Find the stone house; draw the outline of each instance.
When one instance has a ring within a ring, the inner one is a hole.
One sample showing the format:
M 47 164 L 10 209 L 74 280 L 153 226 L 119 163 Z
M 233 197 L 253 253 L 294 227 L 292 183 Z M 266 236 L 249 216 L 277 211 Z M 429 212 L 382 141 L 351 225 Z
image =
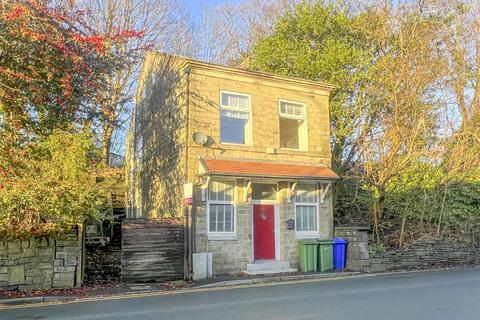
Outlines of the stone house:
M 331 158 L 329 112 L 329 95 L 334 86 L 319 82 L 274 75 L 245 69 L 227 67 L 150 52 L 146 56 L 139 83 L 136 109 L 132 117 L 127 155 L 127 192 L 128 198 L 127 219 L 163 219 L 169 217 L 181 217 L 188 212 L 185 222 L 189 227 L 188 247 L 193 256 L 203 253 L 210 253 L 213 274 L 252 273 L 269 273 L 291 271 L 298 267 L 298 240 L 313 238 L 330 239 L 333 235 L 332 182 L 340 177 L 331 170 Z

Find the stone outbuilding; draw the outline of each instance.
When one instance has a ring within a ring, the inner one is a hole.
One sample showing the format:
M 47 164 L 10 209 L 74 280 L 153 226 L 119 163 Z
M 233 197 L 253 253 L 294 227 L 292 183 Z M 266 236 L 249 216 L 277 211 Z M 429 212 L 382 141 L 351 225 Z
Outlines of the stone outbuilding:
M 329 95 L 334 86 L 319 82 L 274 75 L 251 70 L 221 66 L 152 52 L 147 54 L 141 75 L 136 108 L 132 117 L 127 154 L 127 218 L 157 220 L 182 217 L 185 229 L 186 272 L 195 272 L 194 277 L 245 272 L 253 274 L 293 271 L 298 267 L 298 240 L 313 238 L 327 239 L 333 237 L 332 182 L 340 178 L 331 168 L 331 157 L 329 111 Z

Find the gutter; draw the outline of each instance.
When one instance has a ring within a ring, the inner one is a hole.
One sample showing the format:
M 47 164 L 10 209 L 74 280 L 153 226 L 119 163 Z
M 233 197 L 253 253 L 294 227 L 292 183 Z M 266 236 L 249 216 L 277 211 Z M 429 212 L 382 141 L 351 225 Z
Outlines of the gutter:
M 324 180 L 328 181 L 341 180 L 341 178 L 339 177 L 321 177 L 315 176 L 317 177 L 305 176 L 299 176 L 293 177 L 289 176 L 263 175 L 246 174 L 234 173 L 208 172 L 210 173 L 207 173 L 199 174 L 199 176 L 224 176 L 235 177 L 262 178 L 269 179 L 274 178 L 283 179 L 286 181 L 293 181 L 301 179 L 306 180 Z

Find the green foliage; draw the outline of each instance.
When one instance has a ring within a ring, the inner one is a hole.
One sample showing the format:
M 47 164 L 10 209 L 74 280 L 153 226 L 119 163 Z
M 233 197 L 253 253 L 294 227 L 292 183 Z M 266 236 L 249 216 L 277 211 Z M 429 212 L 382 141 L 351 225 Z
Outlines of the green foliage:
M 460 227 L 466 223 L 480 222 L 480 181 L 474 179 L 466 180 L 459 180 L 454 177 L 449 181 L 440 168 L 420 162 L 417 166 L 411 168 L 398 177 L 390 181 L 387 188 L 386 199 L 386 207 L 399 216 L 435 224 L 441 223 L 445 228 L 454 227 Z
M 397 215 L 410 218 L 419 217 L 426 220 L 430 210 L 434 210 L 432 204 L 437 203 L 436 198 L 438 195 L 437 188 L 442 183 L 443 175 L 441 170 L 426 163 L 418 163 L 408 168 L 399 175 L 391 179 L 387 184 L 385 197 L 386 207 Z
M 368 248 L 369 254 L 374 255 L 378 253 L 383 253 L 387 251 L 387 247 L 382 243 L 380 243 L 376 242 L 373 236 L 371 234 L 369 237 L 369 244 Z
M 381 246 L 380 238 L 384 237 L 384 244 L 403 245 L 406 238 L 423 237 L 425 233 L 456 232 L 469 229 L 472 224 L 480 225 L 480 162 L 479 153 L 480 130 L 473 111 L 464 112 L 461 125 L 446 133 L 441 131 L 447 126 L 442 115 L 451 101 L 444 93 L 449 84 L 444 81 L 452 77 L 461 82 L 450 87 L 460 98 L 473 89 L 464 80 L 463 68 L 457 77 L 452 74 L 451 63 L 457 61 L 466 40 L 451 36 L 452 29 L 457 23 L 463 28 L 464 22 L 460 16 L 467 13 L 467 8 L 450 10 L 448 6 L 424 10 L 413 4 L 397 5 L 385 2 L 383 6 L 366 8 L 344 5 L 331 6 L 321 1 L 311 2 L 303 1 L 277 20 L 272 33 L 259 40 L 253 48 L 253 68 L 278 74 L 332 83 L 339 87 L 332 92 L 330 103 L 333 167 L 346 178 L 336 186 L 336 220 L 341 223 L 372 224 L 376 242 Z M 454 54 L 447 52 L 450 45 L 460 51 Z M 406 236 L 406 228 L 413 232 Z
M 0 114 L 2 122 L 0 126 L 0 237 L 25 237 L 52 233 L 82 222 L 89 217 L 96 218 L 106 199 L 100 193 L 108 192 L 107 182 L 97 184 L 96 179 L 102 169 L 101 175 L 109 174 L 99 165 L 101 157 L 91 135 L 77 130 L 81 127 L 92 131 L 94 125 L 105 120 L 99 114 L 99 105 L 106 102 L 105 94 L 106 78 L 119 70 L 126 56 L 111 48 L 124 47 L 128 40 L 141 38 L 143 33 L 129 29 L 129 25 L 112 27 L 112 31 L 100 36 L 94 25 L 88 25 L 85 11 L 80 9 L 76 1 L 33 0 L 25 1 L 5 0 L 0 2 Z
M 351 145 L 350 137 L 358 130 L 357 122 L 362 113 L 359 109 L 354 107 L 358 101 L 366 99 L 364 87 L 372 76 L 373 68 L 372 62 L 375 58 L 375 47 L 367 40 L 365 30 L 359 27 L 366 22 L 374 24 L 376 19 L 375 15 L 361 15 L 353 19 L 348 17 L 346 13 L 336 10 L 331 6 L 325 6 L 319 3 L 313 5 L 302 3 L 277 21 L 272 35 L 259 40 L 254 48 L 253 53 L 255 58 L 252 67 L 258 69 L 287 76 L 297 77 L 331 83 L 338 85 L 338 89 L 334 91 L 330 101 L 334 164 L 337 170 L 343 171 L 343 161 L 348 155 Z
M 87 217 L 94 217 L 98 214 L 97 209 L 101 203 L 101 197 L 96 187 L 96 174 L 99 169 L 98 152 L 94 146 L 91 134 L 60 131 L 56 130 L 49 137 L 37 142 L 27 141 L 19 142 L 6 133 L 0 131 L 0 237 L 26 237 L 54 233 L 82 222 Z

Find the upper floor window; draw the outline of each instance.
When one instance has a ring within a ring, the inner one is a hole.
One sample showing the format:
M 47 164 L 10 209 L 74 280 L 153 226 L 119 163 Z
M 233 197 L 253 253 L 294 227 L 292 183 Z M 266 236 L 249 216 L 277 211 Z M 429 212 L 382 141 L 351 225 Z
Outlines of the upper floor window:
M 251 107 L 250 96 L 245 94 L 236 93 L 221 91 L 220 103 L 221 107 L 220 114 L 220 139 L 221 143 L 230 143 L 251 145 Z
M 302 103 L 280 100 L 280 113 L 279 111 L 280 119 L 280 148 L 303 150 L 307 150 L 307 139 L 306 116 L 305 104 Z

